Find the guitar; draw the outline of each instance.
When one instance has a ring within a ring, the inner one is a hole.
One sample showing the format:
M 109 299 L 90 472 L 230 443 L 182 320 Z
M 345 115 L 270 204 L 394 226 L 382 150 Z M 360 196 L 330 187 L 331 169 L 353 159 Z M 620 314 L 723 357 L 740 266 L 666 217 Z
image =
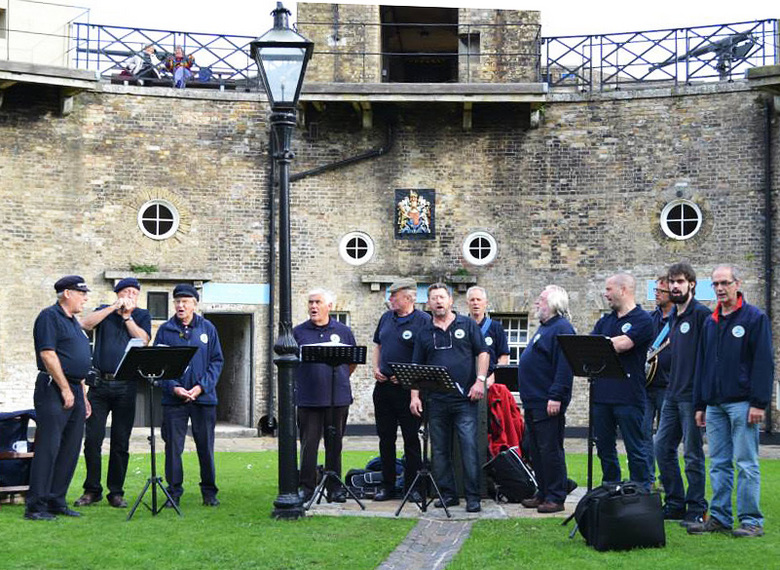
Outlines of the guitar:
M 647 357 L 645 366 L 646 380 L 646 387 L 651 386 L 657 372 L 658 364 L 658 356 L 664 349 L 668 347 L 670 343 L 670 339 L 666 339 L 657 349 L 649 351 Z

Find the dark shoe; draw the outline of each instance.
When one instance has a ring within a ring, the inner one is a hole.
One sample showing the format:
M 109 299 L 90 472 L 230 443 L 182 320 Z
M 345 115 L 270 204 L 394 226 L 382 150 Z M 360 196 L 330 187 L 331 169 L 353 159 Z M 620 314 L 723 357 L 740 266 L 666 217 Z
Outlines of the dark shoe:
M 206 506 L 212 507 L 216 507 L 220 505 L 220 501 L 214 496 L 210 496 L 212 497 L 204 497 L 203 500 L 203 505 Z
M 81 497 L 74 502 L 74 506 L 78 507 L 82 507 L 97 503 L 102 500 L 102 494 L 98 493 L 89 492 L 85 492 Z
M 408 500 L 416 503 L 419 504 L 422 502 L 422 497 L 420 493 L 416 490 L 413 490 L 408 496 Z
M 391 500 L 395 498 L 394 491 L 386 488 L 382 487 L 376 493 L 373 500 L 379 502 Z
M 328 494 L 328 502 L 345 503 L 347 498 L 347 495 L 344 489 L 339 489 Z
M 481 503 L 479 499 L 467 499 L 466 511 L 470 513 L 477 513 L 481 511 Z
M 533 509 L 537 509 L 542 502 L 538 497 L 534 497 L 530 498 L 521 500 L 521 505 L 526 508 Z
M 125 499 L 120 495 L 113 495 L 108 497 L 108 502 L 112 507 L 117 508 L 127 508 L 128 505 Z
M 459 504 L 459 499 L 456 497 L 444 497 L 444 502 L 438 498 L 434 503 L 434 507 L 438 508 L 442 508 L 446 505 L 447 507 L 458 506 Z
M 173 498 L 173 502 L 172 504 L 171 500 L 166 500 L 165 505 L 164 503 L 163 508 L 173 508 L 174 504 L 178 507 L 180 502 L 180 498 Z
M 664 520 L 683 520 L 686 514 L 684 509 L 676 509 L 665 506 L 663 509 Z
M 683 527 L 687 527 L 693 524 L 703 524 L 706 520 L 706 513 L 696 513 L 688 512 L 683 519 L 679 524 Z
M 81 513 L 71 509 L 67 507 L 63 507 L 63 508 L 55 510 L 49 512 L 53 515 L 60 515 L 70 517 L 81 517 L 82 515 Z
M 693 523 L 687 526 L 687 533 L 697 535 L 709 533 L 731 533 L 732 529 L 725 526 L 712 516 L 702 523 Z
M 557 503 L 550 501 L 546 501 L 538 505 L 537 512 L 539 513 L 546 514 L 560 512 L 565 510 L 564 503 Z
M 300 489 L 298 494 L 301 499 L 302 503 L 308 503 L 312 498 L 314 494 L 313 490 L 304 489 Z
M 56 516 L 48 512 L 28 512 L 30 511 L 24 513 L 24 518 L 28 520 L 56 520 Z
M 760 537 L 764 535 L 764 529 L 760 526 L 743 523 L 740 527 L 732 531 L 732 536 L 739 538 L 749 538 Z
M 569 478 L 568 477 L 566 484 L 566 491 L 567 495 L 572 493 L 574 490 L 578 488 L 578 484 L 573 480 Z

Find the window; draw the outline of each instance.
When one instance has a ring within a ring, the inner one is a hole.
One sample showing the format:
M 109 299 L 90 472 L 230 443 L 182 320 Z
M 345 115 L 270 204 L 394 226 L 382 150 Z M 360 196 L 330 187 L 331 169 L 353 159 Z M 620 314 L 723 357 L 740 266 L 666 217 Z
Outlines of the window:
M 369 235 L 363 232 L 351 232 L 343 236 L 339 244 L 339 253 L 343 260 L 349 264 L 357 266 L 365 264 L 373 257 L 374 251 L 374 244 Z
M 465 258 L 468 262 L 474 265 L 486 265 L 493 261 L 497 254 L 497 243 L 494 237 L 486 232 L 479 231 L 468 235 L 463 243 L 462 251 Z
M 509 359 L 509 364 L 518 364 L 520 355 L 528 343 L 528 314 L 495 314 L 490 317 L 500 322 L 506 333 L 510 352 Z
M 138 215 L 138 224 L 141 230 L 146 236 L 156 240 L 163 240 L 168 238 L 175 234 L 179 226 L 179 213 L 175 206 L 167 200 L 157 199 L 146 202 L 139 210 Z
M 703 218 L 701 211 L 695 203 L 687 200 L 676 200 L 667 204 L 662 210 L 660 222 L 664 234 L 673 239 L 680 240 L 684 240 L 692 238 L 698 232 L 701 227 Z
M 349 327 L 351 321 L 349 312 L 333 312 L 333 311 L 329 313 L 331 318 L 335 319 L 336 321 Z
M 150 313 L 152 319 L 159 320 L 168 320 L 169 302 L 169 296 L 168 292 L 151 292 L 147 292 L 147 309 Z
M 0 39 L 3 39 L 7 37 L 7 17 L 5 9 L 0 8 Z

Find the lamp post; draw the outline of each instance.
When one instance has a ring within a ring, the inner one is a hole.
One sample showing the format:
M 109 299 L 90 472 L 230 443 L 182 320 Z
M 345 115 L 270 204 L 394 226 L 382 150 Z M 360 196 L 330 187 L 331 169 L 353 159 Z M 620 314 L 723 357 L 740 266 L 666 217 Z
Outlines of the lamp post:
M 273 518 L 296 519 L 304 515 L 302 501 L 298 494 L 299 475 L 298 477 L 295 408 L 293 397 L 293 368 L 299 364 L 298 346 L 292 334 L 289 166 L 294 156 L 289 147 L 296 120 L 295 110 L 307 65 L 313 51 L 313 43 L 289 28 L 288 17 L 290 12 L 279 1 L 273 13 L 275 26 L 263 35 L 250 43 L 250 54 L 257 63 L 272 111 L 270 121 L 274 139 L 274 158 L 278 165 L 280 194 L 279 199 L 279 335 L 274 345 L 275 363 L 278 369 L 279 418 L 278 465 L 278 493 L 272 514 Z

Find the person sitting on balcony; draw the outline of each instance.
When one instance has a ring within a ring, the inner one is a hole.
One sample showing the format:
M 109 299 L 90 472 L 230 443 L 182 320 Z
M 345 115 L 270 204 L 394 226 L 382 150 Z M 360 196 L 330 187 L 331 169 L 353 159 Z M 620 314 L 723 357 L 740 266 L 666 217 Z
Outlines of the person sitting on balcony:
M 176 46 L 174 55 L 167 58 L 165 62 L 166 69 L 173 74 L 173 82 L 175 88 L 184 88 L 187 81 L 193 77 L 191 69 L 195 62 L 193 55 L 185 56 L 182 46 Z
M 150 79 L 159 78 L 158 64 L 163 58 L 157 54 L 152 43 L 145 46 L 142 52 L 132 57 L 129 62 L 126 68 L 130 74 L 139 79 L 150 78 Z

